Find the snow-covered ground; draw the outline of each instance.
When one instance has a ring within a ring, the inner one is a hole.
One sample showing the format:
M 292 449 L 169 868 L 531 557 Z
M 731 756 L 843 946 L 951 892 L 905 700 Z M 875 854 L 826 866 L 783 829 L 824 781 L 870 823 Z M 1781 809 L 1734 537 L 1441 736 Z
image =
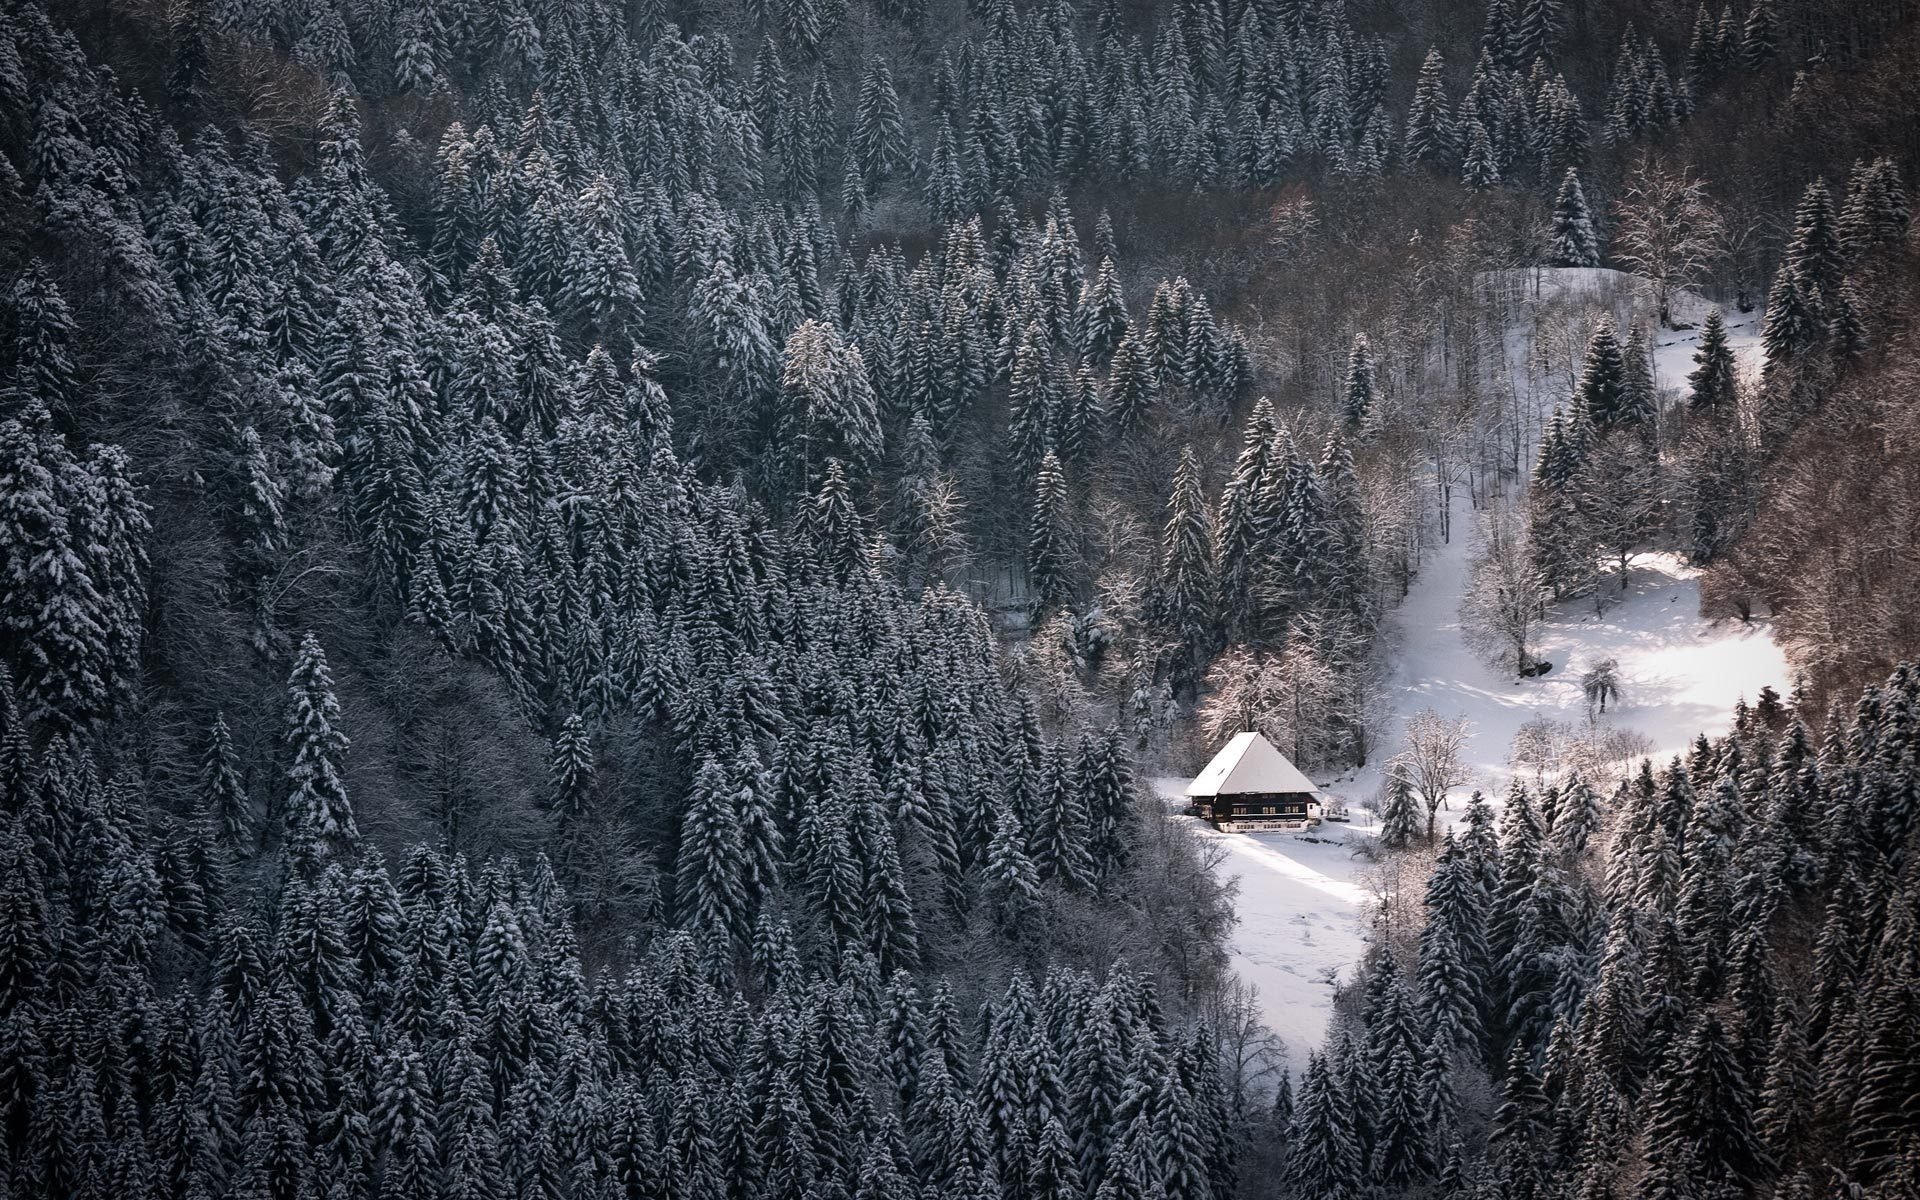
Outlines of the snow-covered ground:
M 1468 648 L 1460 632 L 1459 607 L 1468 576 L 1473 518 L 1461 500 L 1452 543 L 1434 549 L 1408 597 L 1390 619 L 1395 663 L 1389 686 L 1391 714 L 1383 743 L 1391 754 L 1407 716 L 1429 707 L 1445 717 L 1465 716 L 1472 725 L 1462 757 L 1472 779 L 1454 792 L 1461 798 L 1478 786 L 1497 801 L 1509 778 L 1508 753 L 1519 727 L 1539 716 L 1579 729 L 1589 720 L 1579 677 L 1590 666 L 1607 657 L 1618 661 L 1623 696 L 1600 720 L 1645 736 L 1656 761 L 1684 751 L 1697 734 L 1724 732 L 1734 703 L 1770 685 L 1784 695 L 1790 688 L 1790 668 L 1764 622 L 1710 621 L 1700 618 L 1697 573 L 1668 552 L 1635 558 L 1627 595 L 1595 617 L 1591 600 L 1572 600 L 1553 611 L 1534 652 L 1554 666 L 1544 677 L 1522 681 L 1487 666 Z M 1381 764 L 1377 762 L 1328 787 L 1355 804 L 1369 801 L 1381 783 Z
M 1268 1026 L 1289 1043 L 1296 1065 L 1326 1032 L 1335 976 L 1345 978 L 1362 954 L 1372 908 L 1371 864 L 1354 852 L 1376 827 L 1370 807 L 1381 783 L 1381 759 L 1398 748 L 1406 718 L 1425 707 L 1472 723 L 1463 758 L 1472 776 L 1442 818 L 1457 820 L 1468 792 L 1479 786 L 1497 803 L 1509 779 L 1508 752 L 1516 731 L 1538 716 L 1579 728 L 1588 721 L 1579 675 L 1600 658 L 1617 659 L 1624 698 L 1601 719 L 1644 736 L 1656 760 L 1683 751 L 1697 734 L 1724 732 L 1734 703 L 1770 684 L 1784 695 L 1791 685 L 1788 664 L 1763 623 L 1711 622 L 1700 618 L 1696 573 L 1673 554 L 1646 554 L 1635 559 L 1627 594 L 1596 617 L 1591 600 L 1575 600 L 1552 613 L 1535 652 L 1555 665 L 1547 676 L 1519 681 L 1482 663 L 1464 643 L 1458 619 L 1478 523 L 1463 489 L 1456 489 L 1452 541 L 1430 551 L 1409 595 L 1388 618 L 1393 662 L 1381 756 L 1360 771 L 1318 781 L 1328 795 L 1351 806 L 1352 825 L 1326 824 L 1308 834 L 1219 834 L 1201 825 L 1204 835 L 1223 842 L 1240 887 L 1232 949 L 1236 971 L 1257 989 Z M 1522 298 L 1506 341 L 1515 394 L 1544 411 L 1563 401 L 1571 381 L 1555 378 L 1555 357 L 1584 348 L 1582 324 L 1607 307 L 1625 324 L 1638 316 L 1655 336 L 1656 383 L 1676 401 L 1691 367 L 1698 331 L 1654 331 L 1649 294 L 1634 277 L 1598 269 L 1511 273 Z M 1749 369 L 1758 356 L 1759 314 L 1724 313 L 1738 357 Z M 1676 320 L 1698 323 L 1710 306 L 1696 295 L 1682 294 L 1672 302 Z M 1155 779 L 1156 790 L 1172 805 L 1183 806 L 1184 779 Z
M 1327 1028 L 1336 977 L 1343 980 L 1362 952 L 1371 896 L 1361 877 L 1368 862 L 1354 855 L 1355 843 L 1372 832 L 1371 814 L 1355 812 L 1353 825 L 1328 823 L 1307 834 L 1224 834 L 1188 817 L 1203 836 L 1217 841 L 1228 853 L 1226 870 L 1239 881 L 1236 908 L 1239 919 L 1231 940 L 1234 968 L 1244 982 L 1256 989 L 1266 1024 L 1286 1042 L 1295 1068 L 1303 1066 L 1306 1051 L 1319 1045 Z M 1184 807 L 1185 778 L 1155 778 L 1155 789 L 1177 810 Z

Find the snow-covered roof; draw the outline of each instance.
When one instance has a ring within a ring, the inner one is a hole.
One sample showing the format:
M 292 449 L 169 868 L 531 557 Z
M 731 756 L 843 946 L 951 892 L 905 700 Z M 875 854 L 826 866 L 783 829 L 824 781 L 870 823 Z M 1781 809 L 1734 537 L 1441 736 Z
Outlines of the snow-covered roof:
M 1186 789 L 1185 794 L 1191 797 L 1254 793 L 1313 793 L 1315 786 L 1263 736 L 1256 732 L 1241 732 L 1228 743 Z

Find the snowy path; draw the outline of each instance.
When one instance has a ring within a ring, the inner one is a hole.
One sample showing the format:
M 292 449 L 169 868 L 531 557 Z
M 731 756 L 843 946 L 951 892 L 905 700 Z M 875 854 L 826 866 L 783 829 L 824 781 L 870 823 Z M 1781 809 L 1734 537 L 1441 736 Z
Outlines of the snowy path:
M 1656 759 L 1682 752 L 1697 734 L 1724 732 L 1734 703 L 1770 684 L 1784 695 L 1790 688 L 1789 665 L 1764 626 L 1701 619 L 1696 573 L 1670 553 L 1636 558 L 1627 595 L 1596 618 L 1590 600 L 1575 601 L 1550 615 L 1536 653 L 1555 664 L 1549 676 L 1523 682 L 1489 668 L 1467 648 L 1457 616 L 1467 582 L 1478 519 L 1457 491 L 1453 542 L 1431 548 L 1408 596 L 1388 618 L 1393 666 L 1388 685 L 1389 714 L 1376 760 L 1359 771 L 1319 783 L 1327 793 L 1350 804 L 1355 826 L 1326 825 L 1309 835 L 1204 833 L 1223 842 L 1240 889 L 1231 948 L 1236 971 L 1258 991 L 1267 1024 L 1288 1043 L 1296 1070 L 1326 1033 L 1336 977 L 1344 978 L 1363 953 L 1372 898 L 1366 860 L 1355 857 L 1356 843 L 1368 837 L 1383 756 L 1397 749 L 1406 718 L 1424 708 L 1469 719 L 1473 727 L 1464 754 L 1473 781 L 1455 791 L 1460 802 L 1477 785 L 1497 803 L 1511 774 L 1507 755 L 1515 733 L 1536 716 L 1578 727 L 1588 719 L 1578 677 L 1593 661 L 1617 659 L 1625 698 L 1604 719 L 1646 736 Z M 1634 305 L 1631 280 L 1610 271 L 1547 271 L 1536 282 L 1544 305 L 1610 304 L 1625 318 Z M 1669 392 L 1683 388 L 1698 332 L 1660 333 L 1654 354 L 1657 383 Z M 1516 385 L 1544 409 L 1560 399 L 1522 378 L 1536 327 L 1517 325 L 1507 343 Z M 1758 315 L 1726 314 L 1735 352 L 1746 365 L 1757 356 Z M 1696 296 L 1677 296 L 1675 314 L 1697 322 L 1708 306 Z M 1154 785 L 1170 804 L 1183 805 L 1184 779 L 1157 779 Z M 1455 801 L 1442 820 L 1458 819 L 1463 805 Z

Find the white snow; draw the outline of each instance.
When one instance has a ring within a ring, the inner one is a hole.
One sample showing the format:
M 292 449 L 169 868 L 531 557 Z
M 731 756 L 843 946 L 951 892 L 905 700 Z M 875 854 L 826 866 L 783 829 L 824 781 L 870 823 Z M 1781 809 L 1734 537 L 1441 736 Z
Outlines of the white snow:
M 1363 951 L 1367 915 L 1372 907 L 1372 896 L 1360 879 L 1368 863 L 1354 854 L 1356 840 L 1366 835 L 1368 814 L 1355 813 L 1357 828 L 1329 822 L 1306 834 L 1216 832 L 1204 822 L 1187 818 L 1202 836 L 1216 842 L 1228 852 L 1226 871 L 1238 881 L 1236 908 L 1239 921 L 1229 941 L 1234 969 L 1241 979 L 1256 990 L 1266 1025 L 1286 1042 L 1295 1067 L 1304 1065 L 1305 1053 L 1323 1041 L 1331 1011 L 1335 978 L 1344 979 Z M 1176 812 L 1186 807 L 1186 778 L 1159 778 L 1152 781 L 1158 793 Z
M 1464 716 L 1473 724 L 1462 758 L 1474 778 L 1454 792 L 1463 799 L 1476 785 L 1496 801 L 1510 778 L 1507 753 L 1520 726 L 1538 716 L 1581 727 L 1589 718 L 1579 679 L 1586 668 L 1605 658 L 1617 659 L 1624 698 L 1599 720 L 1646 735 L 1656 762 L 1683 751 L 1699 733 L 1723 733 L 1736 700 L 1752 700 L 1769 684 L 1784 695 L 1790 688 L 1791 671 L 1766 622 L 1711 621 L 1699 617 L 1698 573 L 1669 552 L 1635 558 L 1627 596 L 1596 618 L 1590 598 L 1569 601 L 1553 611 L 1534 652 L 1554 665 L 1548 676 L 1519 680 L 1480 661 L 1462 639 L 1458 613 L 1470 565 L 1472 516 L 1461 499 L 1452 543 L 1434 548 L 1407 599 L 1390 619 L 1397 649 L 1389 690 L 1392 715 L 1383 744 L 1391 754 L 1407 716 L 1428 707 L 1447 717 Z M 1379 761 L 1328 789 L 1357 803 L 1371 799 L 1381 781 Z
M 1305 834 L 1220 834 L 1201 824 L 1203 835 L 1223 841 L 1240 888 L 1232 950 L 1236 971 L 1258 991 L 1266 1022 L 1299 1056 L 1323 1038 L 1331 1010 L 1333 976 L 1345 977 L 1363 953 L 1372 900 L 1369 863 L 1354 852 L 1368 834 L 1384 758 L 1397 749 L 1405 720 L 1423 707 L 1468 719 L 1472 727 L 1463 756 L 1473 779 L 1458 789 L 1442 822 L 1458 819 L 1467 793 L 1479 786 L 1497 806 L 1509 780 L 1508 751 L 1516 731 L 1535 716 L 1583 726 L 1588 718 L 1579 675 L 1598 659 L 1616 658 L 1624 696 L 1601 720 L 1646 736 L 1656 761 L 1683 751 L 1697 734 L 1724 732 L 1737 699 L 1753 700 L 1764 686 L 1790 690 L 1790 668 L 1765 623 L 1713 622 L 1700 618 L 1697 573 L 1671 552 L 1637 556 L 1625 595 L 1596 617 L 1591 598 L 1573 600 L 1551 613 L 1535 653 L 1555 665 L 1547 676 L 1521 681 L 1486 666 L 1464 643 L 1458 621 L 1478 522 L 1463 487 L 1454 489 L 1453 540 L 1430 550 L 1408 597 L 1388 618 L 1393 667 L 1388 686 L 1389 716 L 1375 761 L 1338 779 L 1320 781 L 1323 793 L 1352 807 L 1355 825 L 1325 824 Z M 1517 304 L 1506 344 L 1514 396 L 1540 416 L 1565 400 L 1591 318 L 1609 307 L 1624 324 L 1638 317 L 1654 336 L 1656 380 L 1670 405 L 1681 401 L 1699 331 L 1659 330 L 1644 283 L 1612 270 L 1502 272 L 1494 281 L 1511 289 Z M 1757 361 L 1760 314 L 1723 313 L 1738 360 L 1749 371 Z M 1710 305 L 1685 292 L 1672 299 L 1675 319 L 1699 324 Z M 1159 779 L 1154 784 L 1171 805 L 1184 806 L 1185 779 Z

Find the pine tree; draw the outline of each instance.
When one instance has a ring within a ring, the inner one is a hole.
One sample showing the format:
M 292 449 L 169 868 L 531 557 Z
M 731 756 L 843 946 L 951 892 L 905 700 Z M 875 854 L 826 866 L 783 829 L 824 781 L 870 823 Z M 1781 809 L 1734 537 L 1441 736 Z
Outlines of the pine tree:
M 1179 650 L 1174 671 L 1174 690 L 1190 695 L 1198 683 L 1203 657 L 1214 643 L 1213 600 L 1215 589 L 1211 522 L 1200 479 L 1197 455 L 1191 445 L 1183 448 L 1168 506 L 1169 516 L 1163 533 L 1159 598 L 1164 626 L 1178 640 Z
M 1777 272 L 1767 298 L 1762 340 L 1767 369 L 1770 373 L 1789 364 L 1817 343 L 1821 334 L 1819 297 L 1793 264 L 1785 263 Z
M 999 806 L 995 818 L 993 838 L 987 849 L 984 867 L 984 875 L 992 896 L 997 921 L 1001 930 L 1011 936 L 1017 936 L 1026 925 L 1026 916 L 1039 896 L 1039 877 L 1032 861 L 1024 848 L 1020 821 L 1010 807 Z
M 1383 846 L 1393 850 L 1405 849 L 1421 837 L 1423 828 L 1421 813 L 1405 770 L 1398 767 L 1389 770 L 1385 793 L 1385 799 L 1380 817 L 1381 823 L 1380 840 Z
M 552 791 L 551 809 L 570 857 L 584 851 L 594 823 L 596 804 L 594 794 L 594 757 L 591 739 L 583 719 L 577 714 L 568 714 L 553 742 L 549 762 Z
M 1628 420 L 1624 354 L 1611 317 L 1602 315 L 1587 345 L 1574 401 L 1595 429 L 1604 430 Z
M 1755 0 L 1748 12 L 1741 39 L 1741 54 L 1743 63 L 1750 72 L 1760 72 L 1777 54 L 1777 39 L 1778 21 L 1774 13 L 1771 0 Z
M 1870 335 L 1864 320 L 1866 302 L 1851 281 L 1842 283 L 1830 299 L 1827 308 L 1825 333 L 1835 356 L 1842 360 L 1856 360 L 1868 350 Z
M 804 320 L 786 342 L 780 373 L 782 443 L 796 447 L 801 479 L 813 479 L 830 458 L 860 476 L 879 458 L 882 440 L 877 402 L 862 352 L 831 325 L 822 321 Z
M 1133 853 L 1137 834 L 1137 802 L 1131 765 L 1122 747 L 1120 730 L 1110 726 L 1097 736 L 1083 734 L 1073 771 L 1073 784 L 1081 793 L 1089 815 L 1091 831 L 1089 846 L 1097 878 L 1105 882 L 1123 871 Z
M 1280 474 L 1274 455 L 1278 431 L 1270 401 L 1263 398 L 1255 405 L 1244 430 L 1241 451 L 1222 491 L 1215 530 L 1218 541 L 1216 557 L 1219 583 L 1219 612 L 1229 641 L 1245 637 L 1252 617 L 1256 581 L 1263 572 L 1267 539 L 1276 533 L 1280 517 L 1268 501 Z
M 1703 325 L 1700 341 L 1693 359 L 1695 367 L 1688 377 L 1691 410 L 1716 419 L 1728 419 L 1733 414 L 1737 401 L 1734 358 L 1720 310 L 1716 307 L 1707 317 Z
M 340 713 L 327 660 L 316 636 L 310 631 L 303 638 L 288 684 L 290 703 L 286 738 L 293 751 L 288 773 L 289 793 L 284 806 L 287 847 L 297 860 L 311 865 L 323 862 L 329 855 L 351 853 L 360 837 L 339 768 L 350 741 L 337 727 Z
M 1501 1087 L 1501 1100 L 1493 1115 L 1489 1139 L 1489 1153 L 1497 1165 L 1509 1195 L 1525 1199 L 1542 1195 L 1545 1164 L 1539 1159 L 1546 1146 L 1547 1100 L 1525 1045 L 1516 1042 L 1508 1058 Z
M 1356 333 L 1350 350 L 1345 379 L 1342 411 L 1347 427 L 1355 429 L 1365 428 L 1374 416 L 1378 401 L 1374 367 L 1370 345 L 1364 333 Z
M 885 60 L 877 55 L 870 60 L 859 91 L 850 149 L 859 166 L 860 178 L 866 194 L 872 195 L 909 164 L 909 153 L 899 99 Z
M 1863 1042 L 1860 1048 L 1860 1069 L 1846 1127 L 1846 1141 L 1856 1176 L 1872 1178 L 1891 1175 L 1912 1149 L 1914 1131 L 1909 1117 L 1920 1102 L 1920 1017 L 1920 944 L 1910 896 L 1911 885 L 1902 885 L 1890 899 L 1888 917 L 1869 972 L 1862 982 L 1859 1017 Z M 1749 1148 L 1735 1138 L 1738 1148 Z
M 9 299 L 14 367 L 8 388 L 25 404 L 36 401 L 63 418 L 69 418 L 80 397 L 80 379 L 70 351 L 76 328 L 69 308 L 41 260 L 31 260 L 15 284 Z
M 1049 450 L 1039 466 L 1034 504 L 1029 526 L 1026 559 L 1034 612 L 1039 613 L 1069 602 L 1072 594 L 1073 547 L 1071 514 L 1064 470 L 1057 456 Z
M 1039 842 L 1034 853 L 1043 879 L 1054 879 L 1070 890 L 1087 890 L 1095 883 L 1095 872 L 1090 851 L 1091 821 L 1083 794 L 1077 787 L 1062 747 L 1057 744 L 1045 765 L 1046 786 L 1041 799 L 1043 810 Z
M 1549 264 L 1561 267 L 1597 267 L 1600 263 L 1600 250 L 1590 211 L 1576 171 L 1569 166 L 1556 197 L 1553 214 L 1553 247 Z
M 1116 434 L 1124 435 L 1139 427 L 1160 397 L 1159 377 L 1149 351 L 1138 330 L 1132 329 L 1122 337 L 1113 354 L 1103 395 L 1103 407 Z
M 1406 125 L 1404 161 L 1410 167 L 1449 168 L 1457 152 L 1455 128 L 1444 85 L 1444 61 L 1437 47 L 1429 50 L 1420 71 Z
M 1636 431 L 1644 437 L 1651 438 L 1658 418 L 1658 399 L 1653 378 L 1652 350 L 1644 327 L 1636 323 L 1630 332 L 1622 353 L 1623 379 L 1620 414 L 1618 423 Z
M 570 228 L 572 244 L 565 271 L 565 302 L 567 310 L 583 329 L 586 340 L 614 347 L 625 346 L 626 332 L 637 319 L 642 296 L 625 241 L 623 216 L 612 183 L 603 175 L 593 179 L 574 204 Z
M 1359 1148 L 1355 1145 L 1352 1117 L 1338 1083 L 1332 1077 L 1325 1056 L 1310 1054 L 1287 1137 L 1286 1177 L 1302 1194 L 1326 1197 L 1330 1200 L 1349 1200 L 1359 1194 L 1362 1181 Z
M 216 713 L 202 765 L 200 803 L 212 824 L 211 832 L 226 852 L 237 853 L 252 843 L 252 804 L 241 778 L 231 735 L 223 714 Z
M 1762 1151 L 1751 1126 L 1752 1098 L 1718 1017 L 1709 1010 L 1696 1018 L 1684 1040 L 1676 1042 L 1648 1092 L 1646 1126 L 1649 1158 L 1656 1175 L 1669 1172 L 1681 1180 L 1725 1180 L 1745 1185 L 1758 1176 Z
M 1815 179 L 1805 190 L 1794 212 L 1794 230 L 1785 252 L 1785 261 L 1794 271 L 1797 285 L 1804 289 L 1809 303 L 1815 311 L 1820 311 L 1841 282 L 1844 266 L 1838 219 L 1830 192 L 1823 180 Z
M 1128 332 L 1130 324 L 1123 291 L 1112 258 L 1102 258 L 1094 277 L 1083 285 L 1079 295 L 1075 318 L 1077 342 L 1082 355 L 1089 360 L 1113 360 L 1117 349 Z
M 1462 182 L 1471 190 L 1484 191 L 1493 188 L 1501 182 L 1502 176 L 1497 155 L 1489 130 L 1479 114 L 1469 111 L 1462 118 L 1460 123 L 1465 132 L 1465 153 L 1461 171 Z

